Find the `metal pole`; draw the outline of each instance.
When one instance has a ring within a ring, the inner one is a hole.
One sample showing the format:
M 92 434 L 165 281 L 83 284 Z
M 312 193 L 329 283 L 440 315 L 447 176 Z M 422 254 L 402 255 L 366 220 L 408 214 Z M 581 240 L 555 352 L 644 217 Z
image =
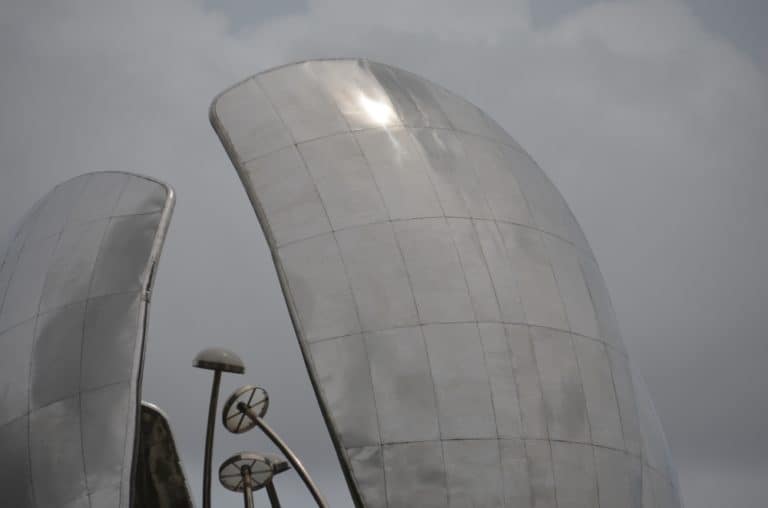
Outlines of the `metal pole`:
M 272 508 L 281 508 L 280 502 L 278 498 L 276 488 L 271 480 L 266 483 L 266 488 Z
M 205 447 L 203 481 L 203 508 L 211 508 L 211 478 L 212 454 L 217 404 L 221 374 L 221 370 L 215 370 L 214 375 L 209 405 L 209 410 L 206 434 Z
M 239 402 L 237 406 L 239 410 L 247 415 L 272 441 L 281 451 L 292 465 L 301 478 L 313 497 L 319 508 L 328 508 L 318 489 L 310 477 L 308 473 L 299 459 L 280 437 L 249 407 L 243 402 Z
M 252 484 L 251 473 L 250 468 L 244 465 L 241 470 L 243 476 L 244 490 L 243 489 L 244 496 L 245 508 L 253 508 Z

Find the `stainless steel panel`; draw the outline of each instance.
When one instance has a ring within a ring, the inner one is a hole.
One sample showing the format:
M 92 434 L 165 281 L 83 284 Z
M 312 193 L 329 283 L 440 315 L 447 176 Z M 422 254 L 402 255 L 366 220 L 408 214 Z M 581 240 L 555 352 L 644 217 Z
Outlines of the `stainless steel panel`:
M 0 483 L 3 487 L 4 503 L 11 507 L 27 507 L 34 506 L 34 494 L 32 486 L 32 478 L 30 474 L 29 453 L 29 415 L 24 415 L 9 422 L 4 422 L 0 427 L 0 450 L 2 450 L 2 457 L 3 467 L 0 467 Z
M 508 258 L 505 246 L 497 224 L 491 221 L 477 220 L 473 222 L 479 239 L 483 254 L 494 288 L 501 316 L 502 321 L 508 323 L 519 323 L 526 322 L 520 294 L 516 279 L 517 271 Z
M 598 447 L 594 448 L 598 481 L 600 508 L 642 508 L 642 473 L 640 460 L 623 452 L 605 448 Z
M 62 399 L 75 396 L 80 390 L 81 350 L 83 326 L 85 314 L 85 301 L 61 308 L 55 311 L 39 315 L 37 321 L 35 343 L 32 358 L 30 377 L 30 409 L 36 409 Z
M 140 290 L 146 281 L 152 266 L 152 259 L 155 237 L 162 218 L 162 213 L 116 217 L 111 220 L 104 237 L 99 255 L 93 270 L 93 278 L 89 296 L 93 297 Z
M 471 217 L 489 219 L 494 218 L 475 167 L 475 162 L 467 155 L 473 153 L 465 147 L 458 135 L 451 130 L 417 129 L 414 133 L 429 163 L 428 174 L 433 184 L 443 210 L 447 217 Z
M 43 290 L 43 294 L 40 303 L 40 311 L 44 312 L 63 305 L 84 301 L 88 296 L 93 268 L 105 233 L 110 219 L 104 218 L 69 227 L 62 233 L 55 248 Z
M 115 506 L 119 506 L 120 500 L 120 493 L 112 489 L 103 490 L 94 492 L 87 498 L 82 499 L 83 504 L 81 508 L 110 508 Z M 76 505 L 72 508 L 80 508 L 80 506 Z
M 538 438 L 545 439 L 549 437 L 547 426 L 547 416 L 540 376 L 538 370 L 528 326 L 524 325 L 505 325 L 507 342 L 511 355 L 515 382 L 518 388 L 518 394 L 523 436 L 527 438 Z
M 377 82 L 378 86 L 390 103 L 395 112 L 399 124 L 410 126 L 423 126 L 426 120 L 408 90 L 400 84 L 396 70 L 388 66 L 372 62 L 369 66 L 370 71 Z
M 578 442 L 589 442 L 589 427 L 587 417 L 586 406 L 579 369 L 572 343 L 570 334 L 546 328 L 531 327 L 530 332 L 532 336 L 536 360 L 539 370 L 547 415 L 549 437 L 553 439 Z
M 431 86 L 413 74 L 388 66 L 376 63 L 370 63 L 370 68 L 382 89 L 393 102 L 400 118 L 405 125 L 412 127 L 423 127 L 423 126 L 448 128 L 450 125 L 447 118 L 441 109 L 432 92 Z
M 99 506 L 93 504 L 90 496 L 84 496 L 68 502 L 62 505 L 62 508 L 93 508 L 93 506 Z M 116 506 L 113 501 L 112 504 L 106 506 Z M 96 500 L 101 502 L 101 496 Z M 103 504 L 100 506 L 104 506 Z
M 0 334 L 0 395 L 0 426 L 27 413 L 29 389 L 28 384 L 30 364 L 28 360 L 31 356 L 34 342 L 34 335 L 35 319 L 31 319 Z
M 520 152 L 524 152 L 523 148 L 490 116 L 485 111 L 481 110 L 480 111 L 489 131 L 489 137 L 502 144 L 502 145 L 506 145 Z
M 355 136 L 370 167 L 381 193 L 391 219 L 406 219 L 443 216 L 443 212 L 429 176 L 429 168 L 422 149 L 408 129 L 396 127 L 385 130 L 377 129 L 356 132 Z
M 80 395 L 60 400 L 30 413 L 29 420 L 29 451 L 33 489 L 37 506 L 57 506 L 76 499 L 86 491 L 81 431 Z
M 407 271 L 391 224 L 389 222 L 347 229 L 336 233 L 341 252 L 341 256 L 351 285 L 362 328 L 365 332 L 418 324 L 418 315 Z
M 396 124 L 400 124 L 400 117 L 390 97 L 381 87 L 377 78 L 370 70 L 367 62 L 363 60 L 344 60 L 342 61 L 322 61 L 308 62 L 306 66 L 308 70 L 317 80 L 318 84 L 333 101 L 336 107 L 343 116 L 349 129 L 354 130 L 383 127 L 389 127 Z
M 608 355 L 603 344 L 595 340 L 577 336 L 572 336 L 573 343 L 579 365 L 586 403 L 592 442 L 605 446 L 620 449 L 624 448 L 620 414 Z
M 558 508 L 556 499 L 555 488 L 555 484 L 552 461 L 551 441 L 525 441 L 525 446 L 529 472 L 532 504 L 532 508 Z
M 348 448 L 366 446 L 380 443 L 379 426 L 365 342 L 360 334 L 318 342 L 310 345 L 318 378 L 321 382 L 328 407 L 338 425 L 343 445 Z
M 654 486 L 653 484 L 654 480 L 650 469 L 647 465 L 643 464 L 642 469 L 642 508 L 657 508 L 657 505 L 654 492 Z
M 599 506 L 596 475 L 595 470 L 593 449 L 590 445 L 552 441 L 553 470 L 558 507 L 579 508 L 593 508 Z
M 59 185 L 30 210 L 9 244 L 0 273 L 4 293 L 0 305 L 0 415 L 0 490 L 11 493 L 11 505 L 23 508 L 51 506 L 68 507 L 130 507 L 130 486 L 137 406 L 147 302 L 144 296 L 150 285 L 151 272 L 158 258 L 173 204 L 173 194 L 167 186 L 141 177 L 122 173 L 87 174 Z
M 167 205 L 168 197 L 168 189 L 164 186 L 159 184 L 155 181 L 143 178 L 130 177 L 125 185 L 113 211 L 114 216 L 145 214 L 157 212 L 162 212 Z
M 448 497 L 442 447 L 440 441 L 384 445 L 383 450 L 388 507 L 397 508 L 413 508 L 414 500 L 418 500 L 418 506 L 426 508 L 443 508 L 448 505 Z
M 581 254 L 579 257 L 584 276 L 595 310 L 600 334 L 599 337 L 607 343 L 623 351 L 624 347 L 621 341 L 619 328 L 603 277 L 593 257 Z
M 82 350 L 81 385 L 83 389 L 95 388 L 118 382 L 126 382 L 130 380 L 132 371 L 131 366 L 126 360 L 137 355 L 135 338 L 139 331 L 141 325 L 138 312 L 141 303 L 139 293 L 127 293 L 90 299 L 86 311 Z
M 82 392 L 80 404 L 83 453 L 88 491 L 97 491 L 107 489 L 119 491 L 119 485 L 124 459 L 123 425 L 130 412 L 129 403 L 130 385 L 126 382 L 111 385 L 94 390 Z
M 299 144 L 298 148 L 314 181 L 332 226 L 334 230 L 384 221 L 389 217 L 373 176 L 355 138 L 349 132 Z
M 499 445 L 497 439 L 491 440 L 461 440 L 447 441 L 443 443 L 445 461 L 449 503 L 449 507 L 469 507 L 486 508 L 503 506 L 503 484 L 502 473 L 499 467 L 500 461 Z
M 515 439 L 504 439 L 499 441 L 499 446 L 501 469 L 503 479 L 504 499 L 503 506 L 531 508 L 531 487 L 528 463 L 524 441 Z
M 561 506 L 595 506 L 595 479 L 605 475 L 590 460 L 598 449 L 608 449 L 627 457 L 630 472 L 641 455 L 633 382 L 605 284 L 577 222 L 561 195 L 526 152 L 484 112 L 449 92 L 410 73 L 364 60 L 328 60 L 290 65 L 258 75 L 218 96 L 211 108 L 211 120 L 236 167 L 265 231 L 320 403 L 339 442 L 342 467 L 351 474 L 350 487 L 365 506 L 412 506 L 481 505 L 537 508 L 557 506 L 556 485 L 562 494 Z M 286 126 L 296 147 L 283 150 L 292 156 L 267 155 L 255 132 L 278 133 Z M 600 494 L 609 503 L 617 495 L 629 506 L 640 501 L 643 489 L 630 482 L 624 494 Z M 673 479 L 668 457 L 653 451 L 653 470 Z M 645 442 L 660 450 L 656 423 L 647 429 Z M 253 178 L 254 154 L 259 154 L 259 177 Z M 267 90 L 268 104 L 253 84 Z
M 443 440 L 491 438 L 497 435 L 489 382 L 486 372 L 482 347 L 476 323 L 447 325 L 428 325 L 423 327 L 429 359 L 436 390 L 441 436 Z
M 522 436 L 522 425 L 516 378 L 511 350 L 508 345 L 506 333 L 503 325 L 499 323 L 478 323 L 486 370 L 491 391 L 497 435 L 501 438 L 515 438 Z
M 657 508 L 676 508 L 681 506 L 679 495 L 679 493 L 673 482 L 655 471 L 651 471 L 651 481 Z
M 458 131 L 472 134 L 492 139 L 495 133 L 494 129 L 489 125 L 484 114 L 478 108 L 464 100 L 459 98 L 450 92 L 438 86 L 432 86 L 430 87 L 436 101 L 439 105 L 440 109 L 445 115 L 452 129 Z
M 585 251 L 589 251 L 589 247 L 578 225 L 563 198 L 544 172 L 542 172 L 528 154 L 521 150 L 503 144 L 502 149 L 510 166 L 515 168 L 515 175 L 530 208 L 534 224 L 540 229 L 564 239 L 578 246 Z
M 396 237 L 402 252 L 421 323 L 437 323 L 474 321 L 475 317 L 466 281 L 449 227 L 444 218 L 397 222 L 393 224 Z
M 46 238 L 26 242 L 11 277 L 0 314 L 0 330 L 5 330 L 35 316 L 38 311 L 44 283 L 52 253 L 58 240 L 58 236 L 50 236 Z
M 407 125 L 414 127 L 425 126 L 436 128 L 450 128 L 450 122 L 441 107 L 436 97 L 435 86 L 422 78 L 410 72 L 384 65 L 371 63 L 370 67 L 374 70 L 381 67 L 387 67 L 394 77 L 398 90 L 403 94 L 407 94 L 419 113 L 418 117 L 413 117 L 406 120 Z M 389 94 L 395 93 L 394 87 L 386 88 Z M 376 73 L 383 85 L 381 75 Z
M 114 211 L 126 185 L 133 176 L 123 173 L 93 173 L 86 178 L 81 197 L 76 203 L 67 222 L 69 226 L 94 220 L 107 218 L 114 215 Z
M 28 225 L 29 230 L 27 240 L 31 243 L 51 236 L 60 234 L 65 224 L 80 201 L 85 185 L 89 179 L 90 175 L 84 175 L 72 179 L 60 184 L 31 209 L 24 220 Z
M 497 322 L 501 320 L 499 305 L 487 263 L 480 246 L 479 236 L 470 220 L 449 218 L 448 222 L 466 281 L 476 318 L 479 322 Z
M 26 239 L 26 233 L 32 228 L 27 224 L 23 224 L 27 227 L 20 229 L 16 228 L 8 235 L 3 239 L 4 243 L 0 246 L 3 250 L 2 256 L 0 263 L 0 312 L 2 309 L 9 284 L 13 275 L 21 253 L 22 248 Z
M 294 145 L 253 160 L 245 164 L 246 171 L 245 175 L 250 185 L 264 196 L 261 203 L 269 219 L 270 227 L 278 246 L 332 231 L 327 216 L 313 180 L 307 169 L 301 156 Z
M 630 454 L 639 455 L 642 447 L 637 406 L 635 400 L 635 391 L 633 387 L 629 360 L 621 353 L 608 346 L 607 350 L 611 364 L 612 376 L 616 390 L 617 400 L 619 407 L 625 448 Z
M 467 153 L 471 154 L 471 162 L 475 168 L 483 192 L 495 219 L 502 221 L 525 225 L 531 225 L 532 223 L 527 203 L 520 189 L 513 170 L 515 162 L 507 159 L 500 145 L 487 139 L 465 134 L 457 134 Z
M 420 327 L 407 327 L 378 332 L 370 332 L 365 335 L 381 432 L 381 443 L 390 443 L 416 441 L 437 440 L 440 436 L 434 386 L 424 339 Z
M 509 263 L 516 268 L 515 273 L 517 286 L 520 293 L 526 322 L 537 325 L 547 326 L 560 329 L 568 329 L 563 305 L 551 266 L 545 255 L 541 233 L 535 230 L 510 224 L 500 223 L 498 226 L 505 245 Z
M 371 447 L 351 448 L 347 450 L 350 463 L 352 469 L 363 499 L 367 506 L 374 507 L 382 507 L 387 506 L 384 469 L 382 454 L 382 450 L 380 446 L 369 446 Z
M 297 317 L 304 335 L 308 341 L 346 335 L 359 332 L 360 328 L 355 305 L 336 241 L 333 235 L 323 235 L 308 240 L 291 244 L 281 248 L 279 252 Z
M 570 330 L 581 335 L 596 338 L 600 337 L 594 308 L 578 259 L 576 248 L 572 245 L 558 238 L 548 234 L 542 234 L 548 257 L 551 262 L 557 284 L 567 317 Z
M 658 417 L 654 408 L 647 388 L 642 379 L 635 377 L 634 383 L 638 413 L 638 421 L 643 444 L 643 458 L 653 468 L 665 477 L 668 481 L 676 483 L 676 475 L 671 468 L 670 452 Z
M 298 143 L 348 130 L 348 126 L 327 90 L 317 78 L 311 62 L 306 62 L 302 64 L 280 68 L 271 73 L 261 75 L 256 78 L 267 94 L 277 113 L 289 130 L 294 141 Z
M 293 140 L 274 109 L 269 99 L 259 85 L 255 79 L 249 79 L 224 93 L 218 101 L 215 113 L 219 116 L 221 121 L 232 126 L 230 137 L 230 142 L 236 147 L 240 162 L 244 163 L 286 147 L 293 144 Z

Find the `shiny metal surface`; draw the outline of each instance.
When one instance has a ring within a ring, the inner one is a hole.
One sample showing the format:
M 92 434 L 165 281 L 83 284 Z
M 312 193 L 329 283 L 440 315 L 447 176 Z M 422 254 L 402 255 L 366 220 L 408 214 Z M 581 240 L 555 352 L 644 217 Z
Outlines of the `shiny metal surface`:
M 134 497 L 132 506 L 146 508 L 192 508 L 193 502 L 182 465 L 166 415 L 154 404 L 142 401 L 140 416 L 140 432 L 133 488 Z
M 482 111 L 457 96 L 410 73 L 366 60 L 323 60 L 288 65 L 256 75 L 220 94 L 211 105 L 211 120 L 241 178 L 267 238 L 311 378 L 357 506 L 375 507 L 450 506 L 679 508 L 675 474 L 652 405 L 633 378 L 606 287 L 584 235 L 564 199 L 528 154 Z
M 138 438 L 139 401 L 146 321 L 153 275 L 173 207 L 173 191 L 166 185 L 128 173 L 91 173 L 63 182 L 39 201 L 26 216 L 11 239 L 0 265 L 0 476 L 0 489 L 4 494 L 3 505 L 18 507 L 79 506 L 128 508 L 132 503 L 131 483 Z

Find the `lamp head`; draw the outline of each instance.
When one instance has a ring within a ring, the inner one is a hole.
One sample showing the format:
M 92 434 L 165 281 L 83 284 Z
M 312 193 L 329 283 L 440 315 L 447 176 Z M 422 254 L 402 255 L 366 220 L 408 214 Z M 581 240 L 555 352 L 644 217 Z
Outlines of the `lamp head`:
M 222 485 L 229 490 L 237 492 L 243 492 L 248 475 L 250 478 L 250 486 L 253 491 L 257 490 L 263 487 L 266 483 L 270 481 L 273 475 L 273 466 L 270 460 L 262 455 L 250 452 L 242 452 L 232 456 L 223 463 L 219 470 L 219 478 Z
M 192 366 L 203 369 L 241 374 L 245 373 L 245 368 L 243 363 L 239 356 L 233 352 L 222 348 L 210 348 L 204 350 L 197 354 Z
M 248 431 L 256 425 L 246 413 L 246 410 L 251 409 L 260 419 L 266 414 L 269 404 L 269 397 L 266 391 L 262 388 L 250 385 L 246 385 L 233 392 L 224 405 L 222 415 L 222 424 L 232 433 L 242 433 Z

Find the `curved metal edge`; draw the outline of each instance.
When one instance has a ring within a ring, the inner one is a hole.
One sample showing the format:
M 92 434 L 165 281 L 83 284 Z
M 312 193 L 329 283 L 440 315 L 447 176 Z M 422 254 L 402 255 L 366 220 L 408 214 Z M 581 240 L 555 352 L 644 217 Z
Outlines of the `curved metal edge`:
M 160 425 L 167 437 L 163 444 L 164 448 L 168 450 L 166 465 L 182 483 L 182 490 L 179 492 L 181 499 L 177 499 L 178 503 L 172 505 L 168 505 L 167 508 L 180 508 L 180 503 L 187 503 L 183 506 L 194 508 L 194 503 L 182 462 L 181 462 L 170 425 L 166 413 L 155 404 L 142 400 L 140 404 L 140 408 L 141 417 L 147 416 L 153 419 L 153 425 Z M 139 444 L 137 452 L 141 453 L 145 452 L 152 444 L 145 441 L 151 437 L 144 433 L 142 428 L 140 434 Z M 141 456 L 136 463 L 138 467 L 146 467 L 149 472 L 149 457 L 145 456 Z M 136 493 L 137 485 L 134 481 L 132 490 L 132 494 L 140 495 L 142 493 Z M 133 502 L 146 502 L 146 499 L 136 499 L 135 496 Z M 164 506 L 161 502 L 158 506 Z
M 311 385 L 327 428 L 344 476 L 350 491 L 353 502 L 356 508 L 365 508 L 360 489 L 352 472 L 351 463 L 340 441 L 340 435 L 323 400 L 317 373 L 311 359 L 308 347 L 301 338 L 300 326 L 297 319 L 298 313 L 291 296 L 285 272 L 277 254 L 277 245 L 266 219 L 266 215 L 257 198 L 250 190 L 243 179 L 244 169 L 237 161 L 236 151 L 220 121 L 216 113 L 215 108 L 218 101 L 223 95 L 234 87 L 230 87 L 215 97 L 209 108 L 209 121 L 220 140 L 230 160 L 242 181 L 244 189 L 255 212 L 261 228 L 269 246 L 270 255 L 272 259 L 285 302 L 288 308 L 288 312 L 305 366 L 309 375 Z M 253 78 L 249 77 L 234 86 Z
M 559 187 L 555 186 L 553 181 L 550 177 L 536 161 L 535 157 L 518 143 L 508 132 L 506 128 L 501 127 L 485 110 L 463 96 L 444 86 L 407 69 L 392 66 L 382 62 L 362 57 L 341 57 L 310 59 L 304 59 L 268 68 L 245 78 L 228 87 L 214 97 L 209 108 L 209 120 L 223 144 L 225 133 L 217 128 L 217 119 L 215 109 L 218 100 L 229 92 L 250 80 L 256 79 L 258 76 L 289 67 L 318 62 L 351 61 L 365 62 L 369 64 L 380 65 L 396 71 L 409 74 L 414 78 L 434 88 L 442 91 L 480 111 L 487 119 L 497 125 L 503 132 L 507 134 L 511 142 L 509 145 L 526 157 L 539 169 L 546 180 L 560 192 Z M 585 244 L 584 246 L 565 240 L 597 260 L 586 235 L 578 222 L 571 206 L 562 194 L 561 195 L 567 212 L 574 220 L 581 231 L 581 235 Z M 233 153 L 224 144 L 228 154 L 239 173 L 240 169 L 234 162 Z
M 139 366 L 135 371 L 135 377 L 131 383 L 130 399 L 135 400 L 134 411 L 135 415 L 134 419 L 133 440 L 126 440 L 124 456 L 131 454 L 131 466 L 128 474 L 124 473 L 121 490 L 123 492 L 128 492 L 128 504 L 123 504 L 121 495 L 121 508 L 133 507 L 135 502 L 133 488 L 136 476 L 136 467 L 139 449 L 139 432 L 135 431 L 140 428 L 141 406 L 141 390 L 149 315 L 149 304 L 157 267 L 175 205 L 176 198 L 174 189 L 169 185 L 159 180 L 135 174 L 127 173 L 157 183 L 166 189 L 167 193 L 166 199 L 155 235 L 147 266 L 146 283 L 142 290 L 142 296 L 139 311 L 139 318 L 142 323 L 141 347 L 137 349 L 134 365 Z

